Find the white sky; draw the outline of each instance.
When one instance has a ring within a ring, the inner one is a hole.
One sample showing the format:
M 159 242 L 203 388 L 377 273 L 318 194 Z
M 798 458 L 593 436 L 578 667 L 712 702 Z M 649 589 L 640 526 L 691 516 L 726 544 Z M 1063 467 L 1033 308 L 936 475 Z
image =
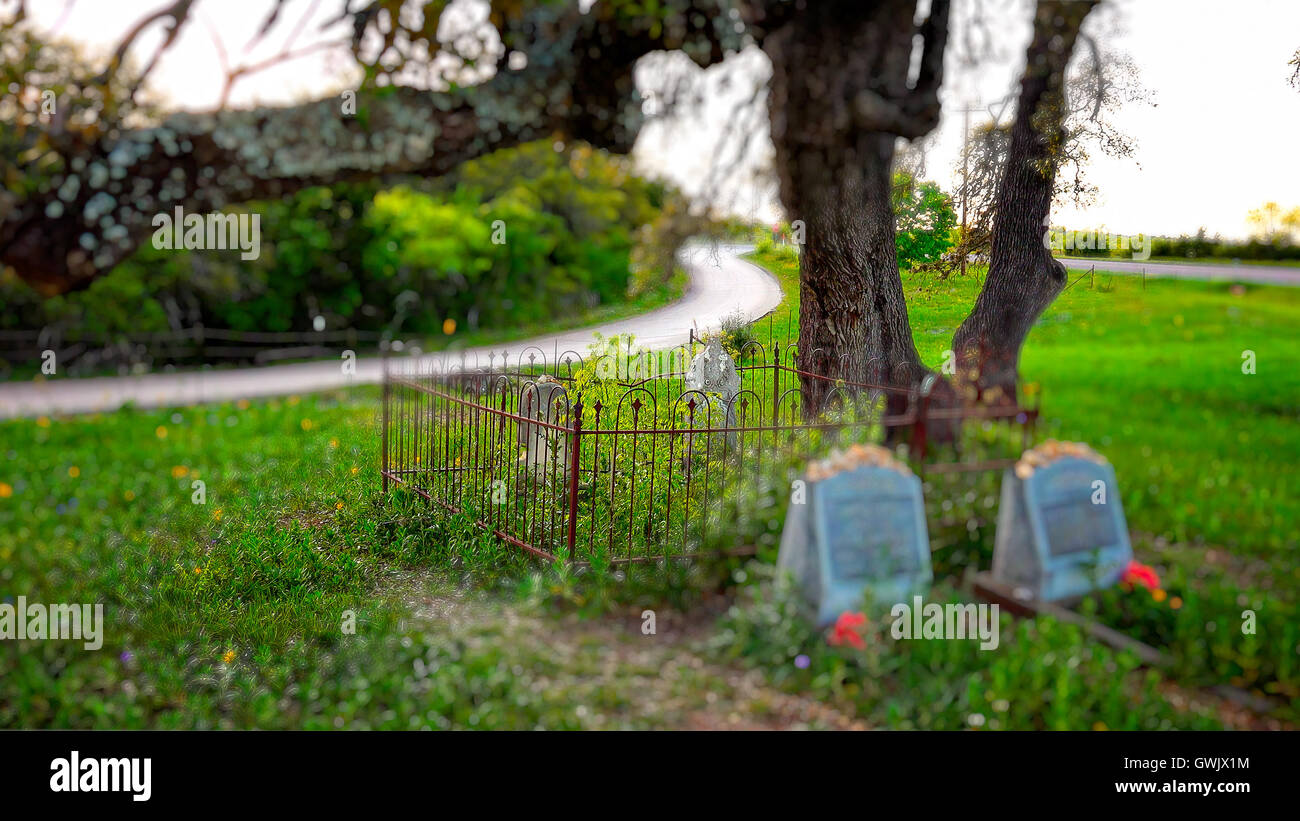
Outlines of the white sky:
M 1130 233 L 1167 234 L 1192 233 L 1200 226 L 1233 238 L 1247 235 L 1246 212 L 1271 199 L 1286 207 L 1300 205 L 1300 91 L 1287 85 L 1289 59 L 1300 46 L 1300 3 L 1295 0 L 1113 0 L 1110 17 L 1092 21 L 1104 46 L 1131 54 L 1157 106 L 1137 105 L 1119 111 L 1112 119 L 1136 140 L 1137 152 L 1132 160 L 1111 160 L 1096 153 L 1087 175 L 1101 190 L 1099 201 L 1081 213 L 1065 208 L 1053 214 L 1053 223 Z M 320 23 L 338 13 L 342 0 L 292 0 L 266 41 L 250 51 L 245 49 L 270 7 L 270 0 L 199 0 L 196 17 L 153 72 L 153 88 L 171 105 L 193 109 L 213 108 L 220 99 L 223 71 L 217 39 L 224 45 L 229 65 L 255 63 L 279 53 L 310 9 L 309 21 L 292 41 L 295 49 L 348 33 L 340 26 L 322 34 Z M 1029 32 L 1028 0 L 983 0 L 982 7 L 997 37 L 997 56 L 973 72 L 949 61 L 944 92 L 945 116 L 927 148 L 927 175 L 951 189 L 962 139 L 960 106 L 969 101 L 990 104 L 1012 90 Z M 712 91 L 703 114 L 670 129 L 658 124 L 646 127 L 635 156 L 643 169 L 669 177 L 691 192 L 707 177 L 713 149 L 732 111 L 731 103 L 768 70 L 763 55 L 751 51 L 704 75 L 711 85 L 727 74 L 736 80 L 729 91 Z M 40 28 L 87 45 L 96 54 L 106 54 L 135 22 L 166 3 L 161 0 L 35 0 L 28 12 Z M 233 89 L 232 105 L 285 103 L 333 93 L 348 85 L 348 60 L 337 53 L 319 52 L 242 79 Z M 757 190 L 744 168 L 730 183 L 734 211 L 770 218 L 777 208 L 769 192 Z M 146 60 L 162 37 L 157 25 L 138 41 L 133 55 Z M 956 0 L 955 29 L 963 24 L 976 0 Z M 763 133 L 755 157 L 769 150 Z M 652 66 L 643 66 L 638 77 L 653 77 Z

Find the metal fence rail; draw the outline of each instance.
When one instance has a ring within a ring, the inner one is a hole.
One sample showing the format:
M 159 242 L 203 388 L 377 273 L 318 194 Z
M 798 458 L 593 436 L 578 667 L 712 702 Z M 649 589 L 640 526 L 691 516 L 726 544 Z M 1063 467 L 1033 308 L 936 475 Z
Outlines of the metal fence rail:
M 515 360 L 446 368 L 386 360 L 383 395 L 382 474 L 386 491 L 395 483 L 452 512 L 461 513 L 505 541 L 540 558 L 602 567 L 717 552 L 723 545 L 737 497 L 761 486 L 786 493 L 807 460 L 852 443 L 909 441 L 908 459 L 917 473 L 995 470 L 1011 463 L 1032 434 L 1037 408 L 937 408 L 920 392 L 813 376 L 828 381 L 827 409 L 817 421 L 803 420 L 797 349 L 749 343 L 739 356 L 740 391 L 726 398 L 686 389 L 684 370 L 663 369 L 650 375 L 613 370 L 614 379 L 593 380 L 601 364 L 571 352 L 551 358 L 539 351 Z M 966 440 L 998 442 L 1006 455 L 961 460 L 961 441 L 936 446 L 926 435 L 938 421 L 971 422 Z M 886 413 L 890 395 L 904 412 Z

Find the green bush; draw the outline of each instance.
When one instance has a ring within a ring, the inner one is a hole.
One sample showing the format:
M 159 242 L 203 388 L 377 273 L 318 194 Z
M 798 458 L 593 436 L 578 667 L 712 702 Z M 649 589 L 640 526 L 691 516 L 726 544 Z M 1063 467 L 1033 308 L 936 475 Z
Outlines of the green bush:
M 310 188 L 285 199 L 246 205 L 261 218 L 261 254 L 256 260 L 241 260 L 239 250 L 157 250 L 148 243 L 85 291 L 42 300 L 11 272 L 0 272 L 0 301 L 7 305 L 0 327 L 34 329 L 55 324 L 82 333 L 119 334 L 159 331 L 201 323 L 209 327 L 273 331 L 309 330 L 319 314 L 331 328 L 440 332 L 445 318 L 470 329 L 541 321 L 621 301 L 627 296 L 635 229 L 654 220 L 667 195 L 664 186 L 632 175 L 625 161 L 579 144 L 560 153 L 548 142 L 524 145 L 466 163 L 451 177 L 383 189 L 372 183 Z

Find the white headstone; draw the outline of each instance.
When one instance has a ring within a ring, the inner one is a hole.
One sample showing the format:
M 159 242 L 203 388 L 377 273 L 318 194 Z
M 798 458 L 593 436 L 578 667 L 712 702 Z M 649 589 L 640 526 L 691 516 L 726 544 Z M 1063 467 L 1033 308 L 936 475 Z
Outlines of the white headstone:
M 518 426 L 518 441 L 526 450 L 523 459 L 528 467 L 538 473 L 554 471 L 557 476 L 564 476 L 567 471 L 567 438 L 562 431 L 540 425 L 521 422 Z M 526 385 L 521 394 L 519 415 L 552 425 L 564 423 L 562 411 L 566 404 L 567 392 L 562 383 L 547 375 L 541 375 L 537 380 Z
M 686 374 L 686 389 L 716 394 L 729 404 L 740 390 L 741 381 L 734 362 L 723 348 L 719 336 L 715 336 L 707 342 L 704 350 L 693 358 Z
M 716 403 L 721 404 L 726 427 L 733 427 L 735 423 L 734 401 L 741 388 L 741 381 L 734 362 L 722 346 L 720 337 L 715 335 L 707 342 L 704 350 L 693 358 L 686 373 L 685 386 L 688 391 L 697 391 L 707 394 L 716 394 L 718 398 L 709 397 L 705 415 L 710 427 L 714 426 L 712 410 Z M 736 440 L 735 433 L 729 433 L 726 438 L 729 445 L 734 447 Z M 688 455 L 691 451 L 692 437 L 688 437 Z

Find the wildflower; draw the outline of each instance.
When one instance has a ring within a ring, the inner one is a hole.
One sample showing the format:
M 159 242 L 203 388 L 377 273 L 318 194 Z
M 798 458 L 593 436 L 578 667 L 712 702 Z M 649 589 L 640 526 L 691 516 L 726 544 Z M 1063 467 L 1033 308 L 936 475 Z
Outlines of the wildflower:
M 810 657 L 804 654 L 801 654 L 796 657 L 794 662 L 797 669 L 807 669 L 810 665 Z
M 358 473 L 359 469 L 358 467 L 354 466 L 351 469 L 351 474 L 355 475 L 356 474 Z
M 37 425 L 42 428 L 48 428 L 50 425 L 50 418 L 46 416 L 42 416 L 37 419 Z
M 74 465 L 68 468 L 68 475 L 72 478 L 78 478 L 80 473 L 79 467 Z
M 202 573 L 202 569 L 199 567 L 195 567 L 193 573 L 194 571 L 194 574 L 198 575 Z
M 1154 591 L 1159 587 L 1160 579 L 1152 567 L 1131 560 L 1125 569 L 1121 578 L 1121 582 L 1127 589 L 1131 589 L 1136 583 Z
M 134 491 L 128 490 L 124 492 L 123 497 L 126 501 L 132 501 L 135 497 Z
M 332 448 L 337 448 L 338 444 L 338 440 L 336 439 L 331 439 L 328 445 Z
M 213 517 L 215 521 L 220 521 L 222 516 L 222 509 L 218 508 L 213 511 Z
M 287 404 L 290 406 L 295 406 L 299 403 L 300 399 L 297 395 L 290 395 L 287 400 Z
M 1153 599 L 1157 602 L 1162 602 L 1166 599 L 1167 595 L 1166 591 L 1157 587 L 1156 589 L 1152 591 L 1152 595 Z
M 306 431 L 312 429 L 312 421 L 307 418 L 303 418 L 300 423 L 302 430 Z
M 1169 603 L 1171 608 L 1176 610 L 1182 608 L 1183 601 L 1180 597 L 1176 596 L 1171 597 Z
M 186 466 L 178 465 L 171 468 L 171 475 L 175 478 L 183 478 L 188 474 L 189 470 Z
M 13 488 L 9 483 L 0 482 L 0 498 L 8 498 L 12 496 L 13 492 Z
M 168 436 L 168 432 L 165 426 L 160 425 L 156 428 L 155 433 L 156 437 L 160 439 L 164 439 Z
M 236 654 L 233 650 L 229 650 L 224 654 L 222 658 L 223 662 L 229 664 L 234 660 Z
M 344 507 L 344 503 L 341 501 L 336 504 L 336 510 L 342 510 Z
M 828 643 L 833 646 L 849 645 L 858 649 L 863 649 L 866 645 L 859 628 L 866 625 L 866 617 L 862 612 L 851 613 L 846 611 L 840 615 L 833 627 L 827 639 Z
M 445 335 L 449 335 L 454 334 L 456 327 L 456 321 L 450 317 L 444 320 L 442 328 Z
M 236 407 L 240 410 L 244 410 L 248 409 L 250 405 L 249 401 L 245 399 L 237 400 Z

